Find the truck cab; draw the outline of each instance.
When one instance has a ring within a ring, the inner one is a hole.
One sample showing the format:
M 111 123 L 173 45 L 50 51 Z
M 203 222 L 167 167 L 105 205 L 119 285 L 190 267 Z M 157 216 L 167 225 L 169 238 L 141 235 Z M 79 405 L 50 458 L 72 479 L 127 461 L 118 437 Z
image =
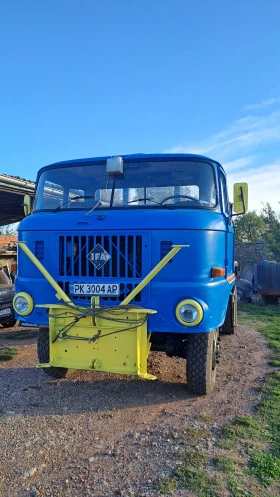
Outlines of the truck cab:
M 225 170 L 218 162 L 203 156 L 186 154 L 131 155 L 74 160 L 53 164 L 41 169 L 38 174 L 32 210 L 26 205 L 28 216 L 18 225 L 19 242 L 24 242 L 35 257 L 52 277 L 74 305 L 90 308 L 93 297 L 98 297 L 100 306 L 119 306 L 133 295 L 129 305 L 157 310 L 147 320 L 147 331 L 151 336 L 151 349 L 164 351 L 169 355 L 187 357 L 187 385 L 190 391 L 205 394 L 214 389 L 219 351 L 219 332 L 224 326 L 224 331 L 233 332 L 235 311 L 234 228 L 232 207 L 229 202 Z M 45 335 L 49 324 L 49 310 L 39 305 L 56 303 L 56 291 L 35 264 L 23 251 L 19 249 L 14 307 L 20 322 L 37 324 Z M 182 248 L 138 291 L 141 283 L 177 245 Z M 240 188 L 244 206 L 244 191 Z

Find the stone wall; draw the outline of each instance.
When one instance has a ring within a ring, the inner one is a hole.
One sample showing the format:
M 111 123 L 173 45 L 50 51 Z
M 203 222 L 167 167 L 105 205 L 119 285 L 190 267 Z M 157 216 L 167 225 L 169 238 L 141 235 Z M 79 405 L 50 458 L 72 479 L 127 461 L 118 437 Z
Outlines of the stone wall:
M 239 276 L 252 282 L 254 269 L 254 264 L 258 263 L 264 259 L 264 242 L 255 242 L 251 243 L 235 243 L 235 259 L 240 265 L 240 269 Z

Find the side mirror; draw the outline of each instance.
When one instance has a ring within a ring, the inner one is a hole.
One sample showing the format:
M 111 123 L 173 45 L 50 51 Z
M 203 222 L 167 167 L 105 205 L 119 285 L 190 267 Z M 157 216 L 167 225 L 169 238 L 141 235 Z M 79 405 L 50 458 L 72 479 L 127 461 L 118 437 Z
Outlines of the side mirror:
M 246 183 L 235 183 L 234 186 L 234 196 L 233 209 L 236 214 L 244 214 L 247 212 L 248 208 L 248 184 Z
M 24 204 L 23 202 L 24 212 L 25 216 L 28 216 L 31 212 L 31 197 L 29 195 L 25 195 L 24 198 Z

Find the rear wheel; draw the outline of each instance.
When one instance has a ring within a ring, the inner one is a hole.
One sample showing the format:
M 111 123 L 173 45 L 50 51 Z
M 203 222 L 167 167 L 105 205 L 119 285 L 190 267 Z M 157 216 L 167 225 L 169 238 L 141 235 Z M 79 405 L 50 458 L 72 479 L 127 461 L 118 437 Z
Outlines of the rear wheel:
M 39 363 L 48 363 L 50 359 L 49 348 L 49 329 L 46 327 L 40 327 L 39 330 L 37 344 L 37 351 Z M 43 369 L 47 375 L 57 379 L 64 378 L 67 373 L 67 368 L 49 367 Z
M 227 335 L 231 335 L 235 333 L 235 329 L 237 325 L 237 291 L 235 286 L 233 293 L 230 296 L 229 300 L 225 319 L 224 323 L 222 327 L 222 332 Z
M 218 344 L 219 333 L 217 329 L 208 333 L 201 333 L 189 334 L 188 339 L 187 364 L 187 387 L 190 392 L 202 395 L 208 394 L 214 389 L 216 378 L 217 361 L 219 353 L 219 342 Z

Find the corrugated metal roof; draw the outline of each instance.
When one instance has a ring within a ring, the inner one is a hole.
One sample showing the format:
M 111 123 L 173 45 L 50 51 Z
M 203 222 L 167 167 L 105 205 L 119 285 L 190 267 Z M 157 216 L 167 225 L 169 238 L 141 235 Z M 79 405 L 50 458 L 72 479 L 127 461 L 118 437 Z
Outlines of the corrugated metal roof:
M 3 226 L 17 222 L 19 222 L 24 216 L 23 205 L 24 195 L 28 194 L 32 196 L 34 194 L 35 184 L 33 181 L 28 180 L 15 176 L 4 174 L 0 174 L 0 226 Z
M 24 182 L 28 182 L 33 183 L 31 180 L 27 180 L 18 176 L 8 175 L 3 173 L 3 174 L 0 175 L 1 176 L 9 178 L 17 179 Z

